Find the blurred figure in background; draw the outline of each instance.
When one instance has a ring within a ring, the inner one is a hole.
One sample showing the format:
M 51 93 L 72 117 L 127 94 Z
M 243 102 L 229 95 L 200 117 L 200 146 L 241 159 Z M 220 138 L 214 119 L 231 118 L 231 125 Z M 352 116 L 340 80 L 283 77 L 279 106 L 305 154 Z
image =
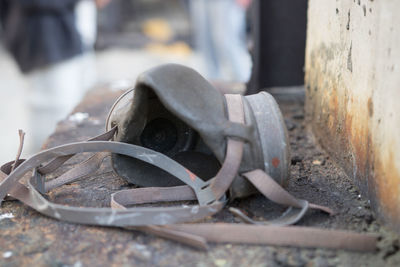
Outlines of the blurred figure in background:
M 190 0 L 190 14 L 194 31 L 194 41 L 205 62 L 205 76 L 210 79 L 235 81 L 242 82 L 247 82 L 250 76 L 251 68 L 251 60 L 247 49 L 246 40 L 246 11 L 252 0 Z
M 29 151 L 35 152 L 39 149 L 46 137 L 54 131 L 56 123 L 67 115 L 80 100 L 88 88 L 92 87 L 95 81 L 93 47 L 96 37 L 96 8 L 94 0 L 0 0 L 5 45 L 16 61 L 20 69 L 26 76 L 29 82 L 29 88 L 26 99 L 26 106 L 28 110 L 28 116 L 29 126 L 27 130 L 27 143 Z M 109 1 L 97 1 L 103 6 Z

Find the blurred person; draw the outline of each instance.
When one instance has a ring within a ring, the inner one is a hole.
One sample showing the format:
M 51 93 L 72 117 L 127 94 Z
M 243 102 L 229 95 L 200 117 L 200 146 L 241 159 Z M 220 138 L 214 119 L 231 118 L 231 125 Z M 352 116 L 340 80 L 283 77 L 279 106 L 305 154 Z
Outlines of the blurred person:
M 194 31 L 194 41 L 205 62 L 205 76 L 210 79 L 217 79 L 243 82 L 247 82 L 250 77 L 251 67 L 251 60 L 247 49 L 246 40 L 246 11 L 252 0 L 190 0 L 189 4 L 190 8 L 190 14 Z
M 25 101 L 28 111 L 27 145 L 30 152 L 36 152 L 49 134 L 53 132 L 57 122 L 69 114 L 82 97 L 88 88 L 92 87 L 95 81 L 93 47 L 96 37 L 96 9 L 94 1 L 84 0 L 0 0 L 2 22 L 4 30 L 4 39 L 6 47 L 16 61 L 22 73 L 26 75 L 29 85 Z M 101 4 L 108 2 L 104 0 L 99 3 Z

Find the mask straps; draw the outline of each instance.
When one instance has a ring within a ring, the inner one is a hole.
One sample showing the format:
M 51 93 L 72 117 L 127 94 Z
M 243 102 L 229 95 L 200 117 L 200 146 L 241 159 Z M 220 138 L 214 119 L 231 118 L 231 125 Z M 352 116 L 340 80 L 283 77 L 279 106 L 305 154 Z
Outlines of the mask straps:
M 38 168 L 38 172 L 43 175 L 48 174 L 55 171 L 56 170 L 72 157 L 75 155 L 73 154 L 74 155 L 70 155 L 60 156 L 54 159 L 45 165 Z M 105 141 L 110 140 L 114 136 L 117 131 L 117 125 L 104 133 L 87 140 L 88 142 L 93 141 Z

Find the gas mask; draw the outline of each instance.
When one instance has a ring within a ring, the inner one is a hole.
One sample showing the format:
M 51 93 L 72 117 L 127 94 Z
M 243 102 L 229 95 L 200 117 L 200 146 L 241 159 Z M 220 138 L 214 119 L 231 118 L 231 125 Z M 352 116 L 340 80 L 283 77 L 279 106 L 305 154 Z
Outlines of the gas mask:
M 289 142 L 282 115 L 273 97 L 265 92 L 247 96 L 235 94 L 222 94 L 194 70 L 180 65 L 169 64 L 154 68 L 144 73 L 138 78 L 135 88 L 124 93 L 113 105 L 106 120 L 106 133 L 84 142 L 66 144 L 43 151 L 26 160 L 17 159 L 2 166 L 0 174 L 0 202 L 9 197 L 17 199 L 44 215 L 60 220 L 82 224 L 121 227 L 147 232 L 200 248 L 206 248 L 206 241 L 223 242 L 290 245 L 305 247 L 320 247 L 370 251 L 376 247 L 376 237 L 340 231 L 326 231 L 314 228 L 286 227 L 299 221 L 309 209 L 316 209 L 332 215 L 332 210 L 292 196 L 281 187 L 287 185 L 289 174 Z M 111 195 L 111 208 L 70 207 L 50 202 L 43 195 L 53 188 L 88 176 L 98 169 L 104 158 L 111 154 L 112 167 L 117 175 L 140 188 L 121 190 Z M 248 224 L 208 223 L 190 224 L 184 223 L 202 220 L 218 212 L 232 199 L 246 197 L 257 192 L 261 193 L 270 200 L 289 208 L 279 218 L 265 222 L 254 221 L 238 209 L 230 208 L 230 211 Z M 56 170 L 74 155 L 83 152 L 99 152 L 55 179 L 47 180 L 46 176 Z M 139 204 L 196 200 L 196 204 L 190 205 L 131 207 Z M 27 186 L 18 181 L 31 170 L 32 174 Z
M 271 95 L 265 92 L 249 96 L 241 96 L 244 110 L 244 124 L 233 123 L 228 120 L 227 111 L 227 104 L 224 96 L 199 74 L 190 68 L 178 65 L 167 65 L 149 70 L 140 76 L 134 89 L 127 92 L 118 99 L 112 107 L 106 122 L 106 129 L 109 130 L 115 126 L 119 128 L 114 140 L 146 147 L 164 154 L 176 161 L 204 180 L 208 180 L 215 176 L 225 158 L 226 144 L 226 136 L 241 137 L 246 139 L 239 173 L 261 168 L 283 186 L 287 183 L 289 164 L 289 146 L 287 134 L 282 115 L 277 104 Z M 158 186 L 162 187 L 179 185 L 183 183 L 171 175 L 142 161 L 117 154 L 112 155 L 112 164 L 115 172 L 129 182 L 141 186 Z M 253 186 L 237 174 L 229 190 L 231 198 L 244 197 L 256 192 Z

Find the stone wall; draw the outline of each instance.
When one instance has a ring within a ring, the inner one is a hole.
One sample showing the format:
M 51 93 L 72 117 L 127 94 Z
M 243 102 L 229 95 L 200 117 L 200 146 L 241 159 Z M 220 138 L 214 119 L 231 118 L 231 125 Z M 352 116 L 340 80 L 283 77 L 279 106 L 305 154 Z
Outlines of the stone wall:
M 305 70 L 306 98 L 306 112 L 314 133 L 319 142 L 336 160 L 359 187 L 363 196 L 368 198 L 379 217 L 400 231 L 400 0 L 309 0 Z

